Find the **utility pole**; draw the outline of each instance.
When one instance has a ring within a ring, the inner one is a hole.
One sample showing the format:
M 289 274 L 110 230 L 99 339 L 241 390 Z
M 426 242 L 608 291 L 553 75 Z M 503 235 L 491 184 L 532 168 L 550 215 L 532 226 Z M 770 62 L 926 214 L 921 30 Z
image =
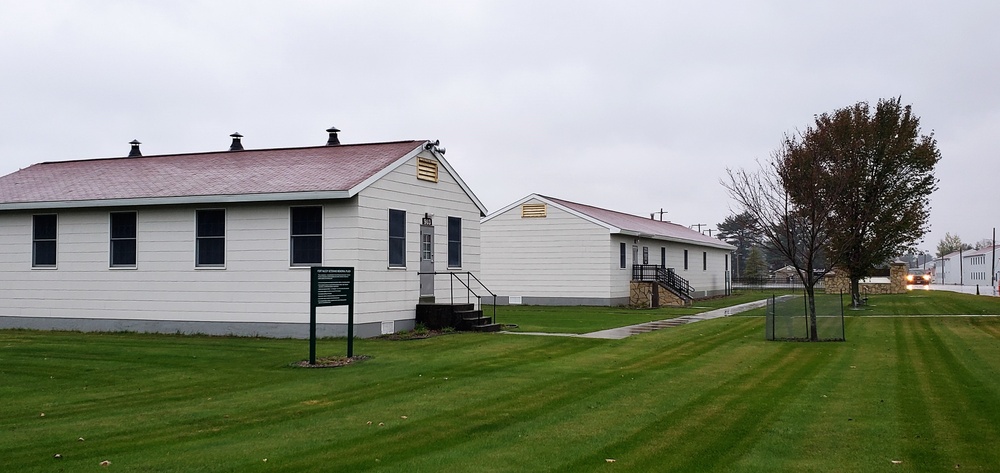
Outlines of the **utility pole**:
M 659 218 L 659 221 L 663 222 L 663 215 L 667 213 L 668 213 L 661 208 L 658 212 L 655 212 L 651 213 L 651 219 L 654 219 L 654 215 L 658 214 Z
M 703 226 L 707 226 L 707 224 L 699 223 L 697 224 L 693 224 L 689 226 L 689 228 L 692 227 L 697 226 L 698 228 L 697 232 L 701 233 L 701 229 Z
M 960 246 L 959 252 L 960 274 L 960 285 L 964 285 L 964 265 L 962 253 L 963 253 L 963 250 Z
M 712 237 L 712 232 L 716 230 L 710 229 L 705 230 L 708 232 L 708 236 Z

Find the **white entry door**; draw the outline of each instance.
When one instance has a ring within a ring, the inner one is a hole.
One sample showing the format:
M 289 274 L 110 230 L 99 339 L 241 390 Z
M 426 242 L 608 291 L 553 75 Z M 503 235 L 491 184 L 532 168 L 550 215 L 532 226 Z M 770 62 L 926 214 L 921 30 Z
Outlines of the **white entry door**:
M 434 284 L 435 274 L 426 274 L 435 272 L 434 261 L 434 227 L 431 225 L 421 225 L 420 230 L 420 262 L 419 271 L 425 274 L 421 274 L 420 279 L 420 300 L 428 302 L 434 302 Z

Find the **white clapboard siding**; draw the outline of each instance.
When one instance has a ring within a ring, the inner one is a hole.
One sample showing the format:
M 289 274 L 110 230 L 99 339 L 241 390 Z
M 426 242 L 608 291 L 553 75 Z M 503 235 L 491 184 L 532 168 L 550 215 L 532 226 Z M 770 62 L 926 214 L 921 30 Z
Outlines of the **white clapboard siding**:
M 479 227 L 480 211 L 454 179 L 441 165 L 439 172 L 439 179 L 436 183 L 416 179 L 416 157 L 359 193 L 358 200 L 359 221 L 358 260 L 359 267 L 356 297 L 365 302 L 364 320 L 384 320 L 404 314 L 411 319 L 415 317 L 415 304 L 419 297 L 419 234 L 421 221 L 425 214 L 431 214 L 434 228 L 435 271 L 447 272 L 448 217 L 462 217 L 463 231 L 462 239 L 463 253 L 462 267 L 454 270 L 479 273 Z M 406 268 L 388 268 L 388 209 L 406 210 Z M 448 279 L 439 275 L 435 280 L 436 299 L 441 302 L 449 302 Z M 433 160 L 429 154 L 420 156 Z
M 633 264 L 643 264 L 643 246 L 649 250 L 646 264 L 660 265 L 660 248 L 666 248 L 666 264 L 691 283 L 697 297 L 719 294 L 725 291 L 727 250 L 669 239 L 623 235 L 613 226 L 605 225 L 569 212 L 536 196 L 532 196 L 486 219 L 481 226 L 483 274 L 498 290 L 501 295 L 530 297 L 543 303 L 575 303 L 588 298 L 591 302 L 624 303 L 628 300 Z M 547 204 L 545 217 L 521 217 L 522 204 Z M 683 270 L 683 249 L 689 250 L 689 270 Z M 625 266 L 621 265 L 620 250 L 625 243 Z M 702 252 L 707 252 L 708 266 L 703 270 Z
M 189 321 L 308 323 L 309 316 L 309 268 L 290 267 L 290 207 L 300 205 L 322 205 L 324 214 L 322 265 L 356 267 L 355 322 L 360 323 L 414 319 L 419 295 L 419 224 L 425 213 L 433 215 L 438 271 L 446 271 L 448 216 L 463 218 L 463 270 L 478 273 L 480 266 L 479 208 L 442 164 L 437 183 L 416 179 L 416 157 L 348 199 L 324 201 L 253 203 L 193 206 L 160 206 L 114 209 L 137 212 L 137 265 L 133 268 L 110 268 L 109 209 L 59 209 L 58 214 L 57 269 L 31 268 L 31 212 L 0 212 L 4 238 L 0 239 L 0 316 Z M 222 268 L 198 268 L 195 264 L 195 210 L 216 208 L 226 209 L 226 265 Z M 407 268 L 388 268 L 388 209 L 407 211 Z M 346 323 L 346 307 L 329 307 L 318 310 L 323 323 Z M 437 295 L 441 301 L 448 297 L 447 280 L 439 277 Z M 435 159 L 428 151 L 419 157 Z
M 711 247 L 646 238 L 617 236 L 612 246 L 613 251 L 618 254 L 620 242 L 626 242 L 626 256 L 628 272 L 624 279 L 620 279 L 614 283 L 620 287 L 624 285 L 626 291 L 631 274 L 630 269 L 632 264 L 642 264 L 642 249 L 645 245 L 649 250 L 648 264 L 660 265 L 660 248 L 666 248 L 666 268 L 673 268 L 677 275 L 687 280 L 695 291 L 694 296 L 699 297 L 718 294 L 725 290 L 726 274 L 726 256 L 730 253 L 726 250 Z M 688 250 L 689 259 L 688 269 L 684 269 L 684 249 Z M 703 268 L 702 252 L 707 252 L 707 270 Z M 633 246 L 638 246 L 638 261 L 633 261 Z M 614 265 L 621 263 L 616 257 Z M 618 292 L 627 296 L 627 292 Z
M 482 226 L 482 254 L 483 276 L 494 291 L 502 295 L 573 298 L 612 298 L 609 280 L 613 275 L 608 271 L 611 264 L 607 247 L 609 238 L 607 229 L 551 206 L 547 210 L 546 218 L 522 218 L 520 206 L 515 207 L 491 219 Z M 540 203 L 530 199 L 527 203 Z

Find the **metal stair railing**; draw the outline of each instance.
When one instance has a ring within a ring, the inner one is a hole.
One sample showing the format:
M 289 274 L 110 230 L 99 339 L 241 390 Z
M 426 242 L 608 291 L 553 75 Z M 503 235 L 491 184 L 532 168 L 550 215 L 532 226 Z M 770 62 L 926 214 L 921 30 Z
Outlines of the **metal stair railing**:
M 639 281 L 654 281 L 672 290 L 680 296 L 687 299 L 692 299 L 691 294 L 693 289 L 687 280 L 677 275 L 672 268 L 665 268 L 659 265 L 633 265 L 633 270 L 632 279 Z
M 496 323 L 496 302 L 498 296 L 494 293 L 471 272 L 467 271 L 448 271 L 442 272 L 434 271 L 432 272 L 418 272 L 417 275 L 432 275 L 436 276 L 445 274 L 450 275 L 449 279 L 450 303 L 455 304 L 455 289 L 454 282 L 457 281 L 467 289 L 467 303 L 471 303 L 471 296 L 474 296 L 478 299 L 476 304 L 481 311 L 482 309 L 482 296 L 477 293 L 472 287 L 473 279 L 482 289 L 493 297 L 493 313 L 492 317 L 493 323 Z M 460 275 L 465 275 L 465 282 L 460 277 Z

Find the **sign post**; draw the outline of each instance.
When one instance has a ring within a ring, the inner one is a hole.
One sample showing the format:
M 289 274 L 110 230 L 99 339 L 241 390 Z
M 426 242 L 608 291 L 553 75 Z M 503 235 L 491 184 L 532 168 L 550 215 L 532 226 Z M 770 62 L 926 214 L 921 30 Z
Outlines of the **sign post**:
M 311 267 L 311 274 L 310 335 L 310 351 L 309 364 L 316 364 L 316 307 L 348 305 L 347 357 L 353 357 L 354 302 L 354 267 Z

